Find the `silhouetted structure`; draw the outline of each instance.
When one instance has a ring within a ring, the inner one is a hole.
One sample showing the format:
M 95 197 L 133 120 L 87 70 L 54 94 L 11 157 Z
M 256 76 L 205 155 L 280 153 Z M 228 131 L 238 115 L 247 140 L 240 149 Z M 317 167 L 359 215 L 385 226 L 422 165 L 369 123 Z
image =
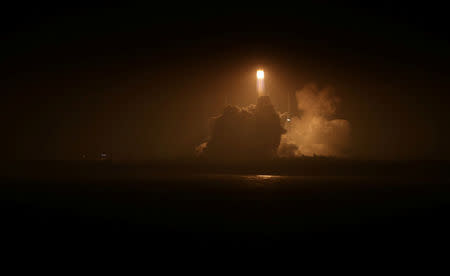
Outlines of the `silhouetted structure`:
M 274 108 L 268 96 L 262 96 L 258 98 L 256 106 L 252 105 L 245 108 L 240 108 L 236 106 L 229 106 L 225 108 L 223 114 L 215 118 L 213 124 L 209 141 L 201 148 L 201 155 L 210 159 L 227 161 L 252 160 L 266 159 L 275 157 L 281 139 L 281 135 L 286 132 L 281 124 L 280 117 Z

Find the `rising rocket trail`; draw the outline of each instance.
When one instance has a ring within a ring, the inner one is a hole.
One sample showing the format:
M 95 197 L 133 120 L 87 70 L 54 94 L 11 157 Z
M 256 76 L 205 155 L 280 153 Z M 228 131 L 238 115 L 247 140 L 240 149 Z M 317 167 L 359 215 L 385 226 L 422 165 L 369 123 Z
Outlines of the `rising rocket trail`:
M 264 81 L 264 71 L 260 69 L 261 70 L 257 70 L 257 75 L 256 73 L 257 79 L 257 88 L 258 96 L 265 96 Z

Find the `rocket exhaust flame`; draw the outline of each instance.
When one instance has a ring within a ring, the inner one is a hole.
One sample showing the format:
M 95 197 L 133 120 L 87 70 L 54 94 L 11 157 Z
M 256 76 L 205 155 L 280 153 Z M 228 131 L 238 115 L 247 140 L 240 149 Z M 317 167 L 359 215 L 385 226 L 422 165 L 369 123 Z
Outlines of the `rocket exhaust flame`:
M 264 79 L 264 71 L 262 70 L 258 70 L 257 73 L 257 79 Z
M 262 70 L 257 70 L 256 77 L 257 75 L 257 88 L 258 96 L 261 96 L 265 95 L 264 92 L 264 71 Z

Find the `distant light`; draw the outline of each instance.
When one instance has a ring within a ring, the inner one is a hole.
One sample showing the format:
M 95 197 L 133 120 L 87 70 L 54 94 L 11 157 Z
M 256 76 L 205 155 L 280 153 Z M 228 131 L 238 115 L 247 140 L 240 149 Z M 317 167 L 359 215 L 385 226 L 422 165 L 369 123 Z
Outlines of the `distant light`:
M 264 71 L 262 70 L 257 70 L 257 79 L 264 79 Z
M 289 118 L 287 118 L 287 121 L 290 122 L 292 120 Z

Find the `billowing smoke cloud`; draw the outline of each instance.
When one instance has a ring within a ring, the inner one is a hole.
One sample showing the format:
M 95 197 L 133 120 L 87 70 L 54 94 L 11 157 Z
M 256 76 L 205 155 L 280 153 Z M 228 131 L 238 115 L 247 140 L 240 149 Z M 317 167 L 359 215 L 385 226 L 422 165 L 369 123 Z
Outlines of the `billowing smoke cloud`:
M 214 160 L 229 161 L 261 160 L 277 157 L 318 156 L 333 156 L 342 157 L 348 155 L 350 138 L 350 125 L 348 121 L 341 119 L 333 119 L 340 99 L 334 96 L 330 88 L 320 90 L 314 85 L 309 85 L 296 93 L 297 105 L 299 113 L 299 117 L 291 117 L 286 113 L 280 115 L 275 109 L 267 95 L 259 97 L 256 105 L 251 105 L 245 108 L 227 106 L 222 114 L 212 119 L 211 132 L 208 141 L 197 147 L 197 152 L 200 156 Z
M 283 117 L 287 133 L 283 135 L 281 144 L 278 151 L 279 156 L 287 157 L 300 156 L 311 156 L 315 155 L 344 157 L 348 155 L 350 143 L 350 133 L 351 127 L 347 120 L 331 118 L 336 114 L 336 109 L 340 99 L 333 94 L 332 88 L 326 88 L 321 90 L 315 85 L 311 84 L 306 86 L 301 90 L 296 92 L 297 105 L 300 116 L 291 118 L 290 122 L 288 122 L 285 113 Z
M 249 160 L 268 159 L 276 157 L 282 134 L 286 132 L 281 123 L 279 114 L 275 110 L 268 96 L 259 97 L 256 105 L 251 105 L 245 108 L 241 108 L 234 106 L 228 106 L 220 116 L 213 118 L 210 137 L 208 141 L 202 144 L 197 148 L 197 152 L 202 156 L 212 159 L 225 161 L 230 160 Z

